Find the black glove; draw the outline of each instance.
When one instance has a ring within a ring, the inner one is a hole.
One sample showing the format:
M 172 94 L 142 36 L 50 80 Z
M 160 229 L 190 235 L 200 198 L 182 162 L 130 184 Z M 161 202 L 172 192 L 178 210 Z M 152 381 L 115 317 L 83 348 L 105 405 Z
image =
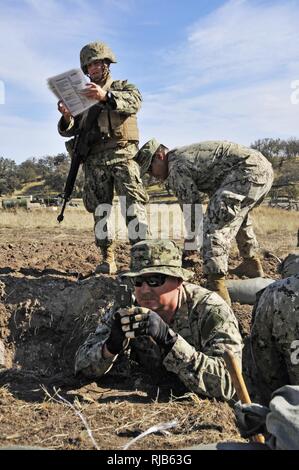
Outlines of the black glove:
M 121 313 L 122 317 L 121 320 L 122 328 L 125 333 L 127 338 L 132 338 L 140 336 L 151 336 L 157 344 L 168 352 L 170 351 L 177 339 L 177 334 L 172 330 L 168 326 L 157 313 L 146 308 L 137 307 L 132 309 L 132 313 L 127 314 Z
M 125 335 L 122 329 L 121 320 L 121 318 L 119 312 L 114 313 L 114 317 L 111 329 L 110 335 L 107 340 L 106 342 L 106 346 L 108 350 L 110 353 L 115 355 L 119 353 L 123 348 L 123 344 L 126 339 Z

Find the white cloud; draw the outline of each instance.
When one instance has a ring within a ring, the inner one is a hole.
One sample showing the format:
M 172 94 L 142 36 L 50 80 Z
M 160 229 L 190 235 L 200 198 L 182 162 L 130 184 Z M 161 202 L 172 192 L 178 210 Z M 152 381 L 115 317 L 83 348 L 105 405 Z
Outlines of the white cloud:
M 143 44 L 136 39 L 136 50 L 127 51 L 127 62 L 114 66 L 115 76 L 117 71 L 130 70 L 131 80 L 143 70 L 142 82 L 148 90 L 143 93 L 144 102 L 139 119 L 142 143 L 153 135 L 172 147 L 207 139 L 226 139 L 248 144 L 257 138 L 298 135 L 298 119 L 299 105 L 291 105 L 291 83 L 299 78 L 299 18 L 298 1 L 286 1 L 230 0 L 186 29 L 185 41 L 177 45 L 177 37 L 174 32 L 171 46 L 161 51 L 146 44 L 147 59 L 150 56 L 150 68 L 144 57 Z M 63 141 L 56 131 L 57 114 L 54 100 L 46 86 L 45 78 L 78 65 L 78 52 L 83 44 L 98 37 L 110 43 L 118 43 L 117 54 L 127 48 L 126 34 L 134 34 L 122 25 L 122 17 L 129 14 L 133 24 L 133 13 L 128 13 L 128 8 L 142 8 L 136 0 L 67 0 L 62 3 L 57 0 L 24 0 L 24 2 L 7 2 L 1 7 L 0 28 L 0 56 L 1 70 L 0 80 L 5 86 L 5 104 L 0 106 L 0 153 L 18 161 L 36 155 L 53 154 L 64 151 Z M 130 66 L 138 58 L 135 71 Z M 143 21 L 138 10 L 139 25 Z M 143 19 L 152 23 L 152 17 Z
M 298 42 L 299 38 L 298 22 L 299 18 L 298 3 L 291 1 L 270 4 L 252 1 L 241 0 L 230 0 L 223 6 L 189 28 L 188 36 L 186 42 L 174 50 L 166 52 L 165 60 L 178 71 L 177 76 L 180 76 L 181 70 L 186 76 L 187 87 L 193 87 L 220 83 L 233 84 L 238 80 L 256 81 L 273 74 L 277 75 L 286 74 L 289 70 L 299 66 Z
M 79 65 L 78 51 L 84 42 L 88 42 L 90 32 L 97 30 L 97 34 L 110 34 L 103 16 L 99 17 L 89 8 L 86 2 L 76 1 L 62 3 L 55 0 L 45 0 L 41 2 L 34 0 L 25 0 L 25 5 L 13 8 L 9 6 L 1 6 L 0 29 L 0 41 L 2 45 L 0 52 L 1 74 L 0 79 L 29 92 L 36 99 L 48 100 L 49 94 L 46 85 L 46 78 L 67 69 Z
M 5 102 L 5 87 L 4 82 L 0 80 L 0 105 L 3 105 Z
M 170 94 L 145 96 L 145 101 L 140 118 L 141 128 L 146 130 L 142 134 L 143 142 L 154 136 L 170 147 L 185 145 L 204 140 L 231 140 L 248 145 L 258 138 L 269 137 L 277 137 L 286 138 L 291 136 L 298 135 L 298 120 L 299 106 L 291 104 L 291 84 L 286 80 L 274 80 L 257 85 L 238 87 L 232 90 L 225 90 L 213 91 L 193 97 L 181 98 L 177 100 Z
M 106 8 L 110 8 L 110 9 L 114 7 L 122 12 L 128 13 L 137 8 L 138 4 L 137 2 L 136 4 L 136 0 L 104 0 L 105 9 Z
M 189 28 L 186 41 L 174 49 L 162 51 L 164 62 L 169 69 L 159 93 L 145 95 L 141 121 L 145 139 L 155 136 L 171 147 L 208 139 L 227 139 L 246 144 L 263 137 L 286 137 L 298 134 L 298 117 L 299 107 L 291 104 L 291 82 L 299 77 L 299 54 L 298 50 L 299 34 L 299 11 L 295 7 L 295 2 L 289 2 L 269 4 L 262 2 L 230 0 L 223 6 Z
M 1 65 L 0 78 L 1 90 L 5 87 L 5 103 L 0 106 L 0 154 L 14 159 L 18 162 L 35 155 L 54 154 L 64 150 L 63 140 L 57 133 L 56 126 L 58 115 L 54 98 L 47 88 L 46 81 L 48 77 L 68 69 L 79 66 L 79 51 L 82 46 L 95 37 L 103 37 L 113 35 L 114 31 L 105 17 L 104 13 L 99 14 L 103 1 L 98 3 L 91 8 L 91 2 L 80 0 L 67 0 L 63 3 L 56 0 L 26 0 L 22 2 L 7 2 L 1 6 L 0 27 L 0 61 Z

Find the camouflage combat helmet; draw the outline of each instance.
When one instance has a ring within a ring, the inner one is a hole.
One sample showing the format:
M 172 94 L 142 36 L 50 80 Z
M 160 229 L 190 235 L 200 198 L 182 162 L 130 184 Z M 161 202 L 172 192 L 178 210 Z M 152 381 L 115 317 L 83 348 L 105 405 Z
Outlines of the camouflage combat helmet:
M 155 273 L 164 274 L 175 277 L 181 278 L 185 281 L 189 280 L 193 275 L 193 273 L 182 267 L 182 253 L 180 248 L 171 240 L 145 240 L 134 244 L 131 249 L 131 258 L 130 271 L 121 276 L 132 277 L 139 276 L 145 274 L 153 274 Z
M 155 139 L 154 138 L 150 140 L 140 148 L 134 159 L 139 164 L 142 176 L 146 173 L 150 166 L 152 161 L 152 159 L 155 153 L 158 149 L 161 144 Z
M 80 54 L 80 62 L 82 71 L 87 75 L 87 67 L 92 61 L 97 60 L 102 60 L 107 59 L 112 63 L 116 63 L 116 58 L 109 46 L 102 42 L 94 42 L 86 45 L 81 49 Z

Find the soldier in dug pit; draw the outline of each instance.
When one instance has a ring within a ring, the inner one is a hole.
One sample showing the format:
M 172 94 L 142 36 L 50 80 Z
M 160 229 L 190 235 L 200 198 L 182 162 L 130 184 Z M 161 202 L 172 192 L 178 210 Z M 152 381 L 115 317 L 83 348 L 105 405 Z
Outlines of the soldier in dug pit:
M 220 295 L 230 304 L 230 299 L 225 283 L 225 279 L 228 269 L 228 257 L 232 242 L 235 237 L 241 255 L 243 259 L 242 263 L 232 272 L 239 276 L 256 277 L 263 276 L 263 269 L 257 253 L 258 245 L 253 229 L 249 213 L 255 207 L 260 204 L 270 189 L 273 181 L 273 171 L 270 162 L 258 151 L 233 143 L 225 141 L 208 141 L 170 150 L 152 138 L 137 153 L 136 158 L 142 169 L 142 173 L 148 172 L 153 176 L 165 182 L 177 197 L 181 206 L 201 204 L 208 194 L 209 201 L 203 222 L 203 252 L 204 272 L 207 277 L 207 288 L 215 291 Z M 195 213 L 191 210 L 191 219 Z M 191 220 L 193 227 L 195 222 Z
M 130 350 L 131 357 L 142 365 L 144 369 L 155 376 L 161 371 L 164 377 L 169 372 L 174 373 L 187 388 L 193 392 L 205 396 L 228 400 L 234 395 L 234 388 L 223 359 L 224 350 L 227 346 L 233 351 L 237 359 L 241 363 L 242 342 L 236 318 L 227 303 L 215 293 L 189 282 L 192 272 L 182 268 L 182 253 L 178 246 L 170 240 L 148 240 L 139 242 L 132 246 L 130 271 L 122 275 L 131 280 L 135 287 L 135 300 L 132 307 L 119 309 L 116 305 L 104 314 L 96 331 L 89 336 L 76 353 L 75 370 L 89 377 L 100 377 L 109 371 L 117 357 L 125 349 Z M 119 294 L 115 292 L 116 299 Z
M 100 273 L 114 274 L 117 270 L 114 257 L 113 240 L 108 232 L 106 223 L 107 211 L 96 210 L 102 207 L 112 207 L 114 189 L 118 196 L 126 197 L 126 223 L 128 227 L 133 226 L 133 230 L 128 229 L 131 244 L 147 237 L 147 225 L 145 205 L 149 199 L 141 181 L 139 165 L 133 159 L 138 149 L 139 136 L 137 124 L 136 114 L 140 108 L 142 99 L 139 90 L 133 85 L 124 80 L 113 80 L 110 73 L 110 63 L 116 63 L 115 55 L 105 43 L 99 42 L 93 42 L 83 47 L 80 53 L 81 70 L 89 77 L 90 81 L 85 92 L 86 97 L 97 100 L 96 104 L 86 112 L 73 118 L 63 102 L 58 102 L 58 109 L 63 115 L 60 120 L 58 126 L 59 133 L 64 137 L 70 137 L 83 133 L 91 111 L 94 114 L 96 106 L 96 119 L 85 137 L 88 144 L 88 155 L 85 154 L 83 167 L 85 178 L 83 199 L 86 209 L 94 215 L 96 244 L 100 249 L 102 256 L 102 262 L 95 270 Z M 103 226 L 102 232 L 96 229 Z

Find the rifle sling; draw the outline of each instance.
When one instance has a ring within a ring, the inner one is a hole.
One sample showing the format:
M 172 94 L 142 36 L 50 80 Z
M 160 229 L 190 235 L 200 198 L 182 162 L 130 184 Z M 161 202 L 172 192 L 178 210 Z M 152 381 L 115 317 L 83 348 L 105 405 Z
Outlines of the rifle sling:
M 92 128 L 98 117 L 102 109 L 102 104 L 96 104 L 89 109 L 86 119 L 84 121 L 84 127 L 82 127 L 79 136 L 75 151 L 79 156 L 81 161 L 86 160 L 90 147 L 87 142 L 87 136 L 89 132 Z

